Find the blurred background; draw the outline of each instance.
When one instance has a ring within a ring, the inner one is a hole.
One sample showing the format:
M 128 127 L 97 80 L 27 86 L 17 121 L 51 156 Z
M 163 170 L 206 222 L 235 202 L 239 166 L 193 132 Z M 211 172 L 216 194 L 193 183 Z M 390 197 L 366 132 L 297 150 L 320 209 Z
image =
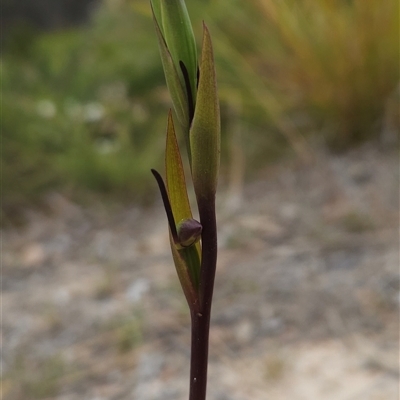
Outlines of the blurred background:
M 271 399 L 397 399 L 399 274 L 398 253 L 399 19 L 399 3 L 395 0 L 248 0 L 187 0 L 187 4 L 200 46 L 202 19 L 207 22 L 213 37 L 222 113 L 222 157 L 219 200 L 220 254 L 212 338 L 210 400 Z M 148 0 L 3 0 L 1 64 L 2 122 L 3 340 L 4 399 L 185 399 L 189 344 L 188 316 L 169 254 L 165 220 L 150 168 L 163 169 L 166 115 L 171 103 L 166 88 Z
M 3 205 L 6 219 L 13 209 L 53 189 L 67 191 L 74 196 L 89 191 L 122 199 L 142 199 L 155 189 L 148 176 L 148 168 L 161 166 L 163 156 L 165 115 L 170 103 L 165 84 L 147 1 L 20 1 L 4 0 L 3 5 L 2 86 L 3 98 Z M 227 175 L 235 143 L 244 152 L 243 157 L 253 160 L 247 164 L 249 173 L 289 152 L 304 158 L 310 157 L 310 142 L 325 143 L 331 150 L 343 150 L 369 139 L 394 142 L 398 127 L 398 3 L 392 0 L 379 4 L 375 1 L 270 1 L 230 2 L 228 9 L 223 1 L 194 1 L 189 6 L 196 32 L 200 39 L 201 20 L 206 19 L 213 32 L 223 113 L 224 140 L 223 168 Z

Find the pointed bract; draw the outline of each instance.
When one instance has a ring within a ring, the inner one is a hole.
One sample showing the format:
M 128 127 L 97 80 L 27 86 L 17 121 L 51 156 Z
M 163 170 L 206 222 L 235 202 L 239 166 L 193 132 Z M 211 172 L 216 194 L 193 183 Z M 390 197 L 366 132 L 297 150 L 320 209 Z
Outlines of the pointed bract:
M 220 157 L 220 113 L 212 45 L 210 35 L 206 26 L 204 25 L 202 50 L 199 83 L 195 110 L 190 133 L 191 163 L 192 176 L 195 191 L 198 202 L 200 198 L 206 199 L 214 197 L 216 191 L 218 176 Z

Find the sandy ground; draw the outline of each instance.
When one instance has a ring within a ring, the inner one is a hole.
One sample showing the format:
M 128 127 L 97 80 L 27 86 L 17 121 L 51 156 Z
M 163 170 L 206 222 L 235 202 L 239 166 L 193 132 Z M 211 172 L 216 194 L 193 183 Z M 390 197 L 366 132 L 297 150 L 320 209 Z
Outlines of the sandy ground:
M 399 245 L 398 241 L 399 195 L 398 155 L 367 146 L 344 156 L 320 156 L 317 165 L 306 167 L 290 162 L 268 168 L 234 200 L 222 192 L 218 198 L 219 234 L 219 256 L 212 321 L 208 400 L 397 400 L 399 396 Z M 61 400 L 187 400 L 189 365 L 189 321 L 187 308 L 177 280 L 169 251 L 165 216 L 160 203 L 145 209 L 134 206 L 115 210 L 109 207 L 92 209 L 78 206 L 59 194 L 51 194 L 48 200 L 50 212 L 27 211 L 27 226 L 2 231 L 2 324 L 3 364 L 2 399 L 7 400 L 54 399 Z

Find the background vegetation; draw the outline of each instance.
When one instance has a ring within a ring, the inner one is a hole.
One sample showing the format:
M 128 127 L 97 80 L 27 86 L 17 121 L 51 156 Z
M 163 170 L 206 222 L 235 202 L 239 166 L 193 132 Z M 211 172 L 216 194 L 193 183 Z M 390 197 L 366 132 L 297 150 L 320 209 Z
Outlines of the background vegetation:
M 90 23 L 84 26 L 38 33 L 31 25 L 19 24 L 5 39 L 1 58 L 2 78 L 2 135 L 3 207 L 7 214 L 39 199 L 49 190 L 61 190 L 76 198 L 91 192 L 127 201 L 148 199 L 155 187 L 148 169 L 162 165 L 166 116 L 170 103 L 166 89 L 147 0 L 103 0 L 94 11 Z M 202 19 L 206 20 L 213 34 L 223 112 L 223 137 L 226 142 L 223 166 L 228 170 L 229 161 L 239 149 L 242 158 L 252 158 L 251 168 L 257 168 L 289 151 L 306 159 L 315 143 L 326 145 L 334 151 L 343 150 L 369 139 L 395 144 L 398 136 L 399 84 L 399 6 L 396 0 L 377 1 L 373 0 L 270 0 L 230 1 L 216 0 L 212 1 L 188 0 L 188 4 L 199 39 Z

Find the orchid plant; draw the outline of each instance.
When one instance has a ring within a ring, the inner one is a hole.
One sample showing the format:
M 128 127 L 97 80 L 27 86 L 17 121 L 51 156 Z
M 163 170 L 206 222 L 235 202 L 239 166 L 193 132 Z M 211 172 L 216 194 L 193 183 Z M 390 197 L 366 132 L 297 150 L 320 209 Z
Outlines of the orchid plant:
M 203 40 L 200 59 L 198 64 L 196 45 L 191 23 L 184 0 L 151 0 L 154 22 L 166 81 L 178 122 L 184 135 L 192 179 L 200 220 L 196 221 L 193 217 L 187 191 L 184 169 L 175 131 L 174 119 L 170 110 L 167 122 L 165 162 L 166 185 L 158 171 L 152 170 L 160 190 L 168 221 L 171 250 L 177 273 L 190 310 L 192 334 L 191 343 L 190 391 L 189 400 L 206 400 L 206 395 L 210 317 L 217 257 L 217 234 L 215 204 L 220 155 L 220 115 L 212 44 L 210 34 L 205 24 L 203 24 Z

